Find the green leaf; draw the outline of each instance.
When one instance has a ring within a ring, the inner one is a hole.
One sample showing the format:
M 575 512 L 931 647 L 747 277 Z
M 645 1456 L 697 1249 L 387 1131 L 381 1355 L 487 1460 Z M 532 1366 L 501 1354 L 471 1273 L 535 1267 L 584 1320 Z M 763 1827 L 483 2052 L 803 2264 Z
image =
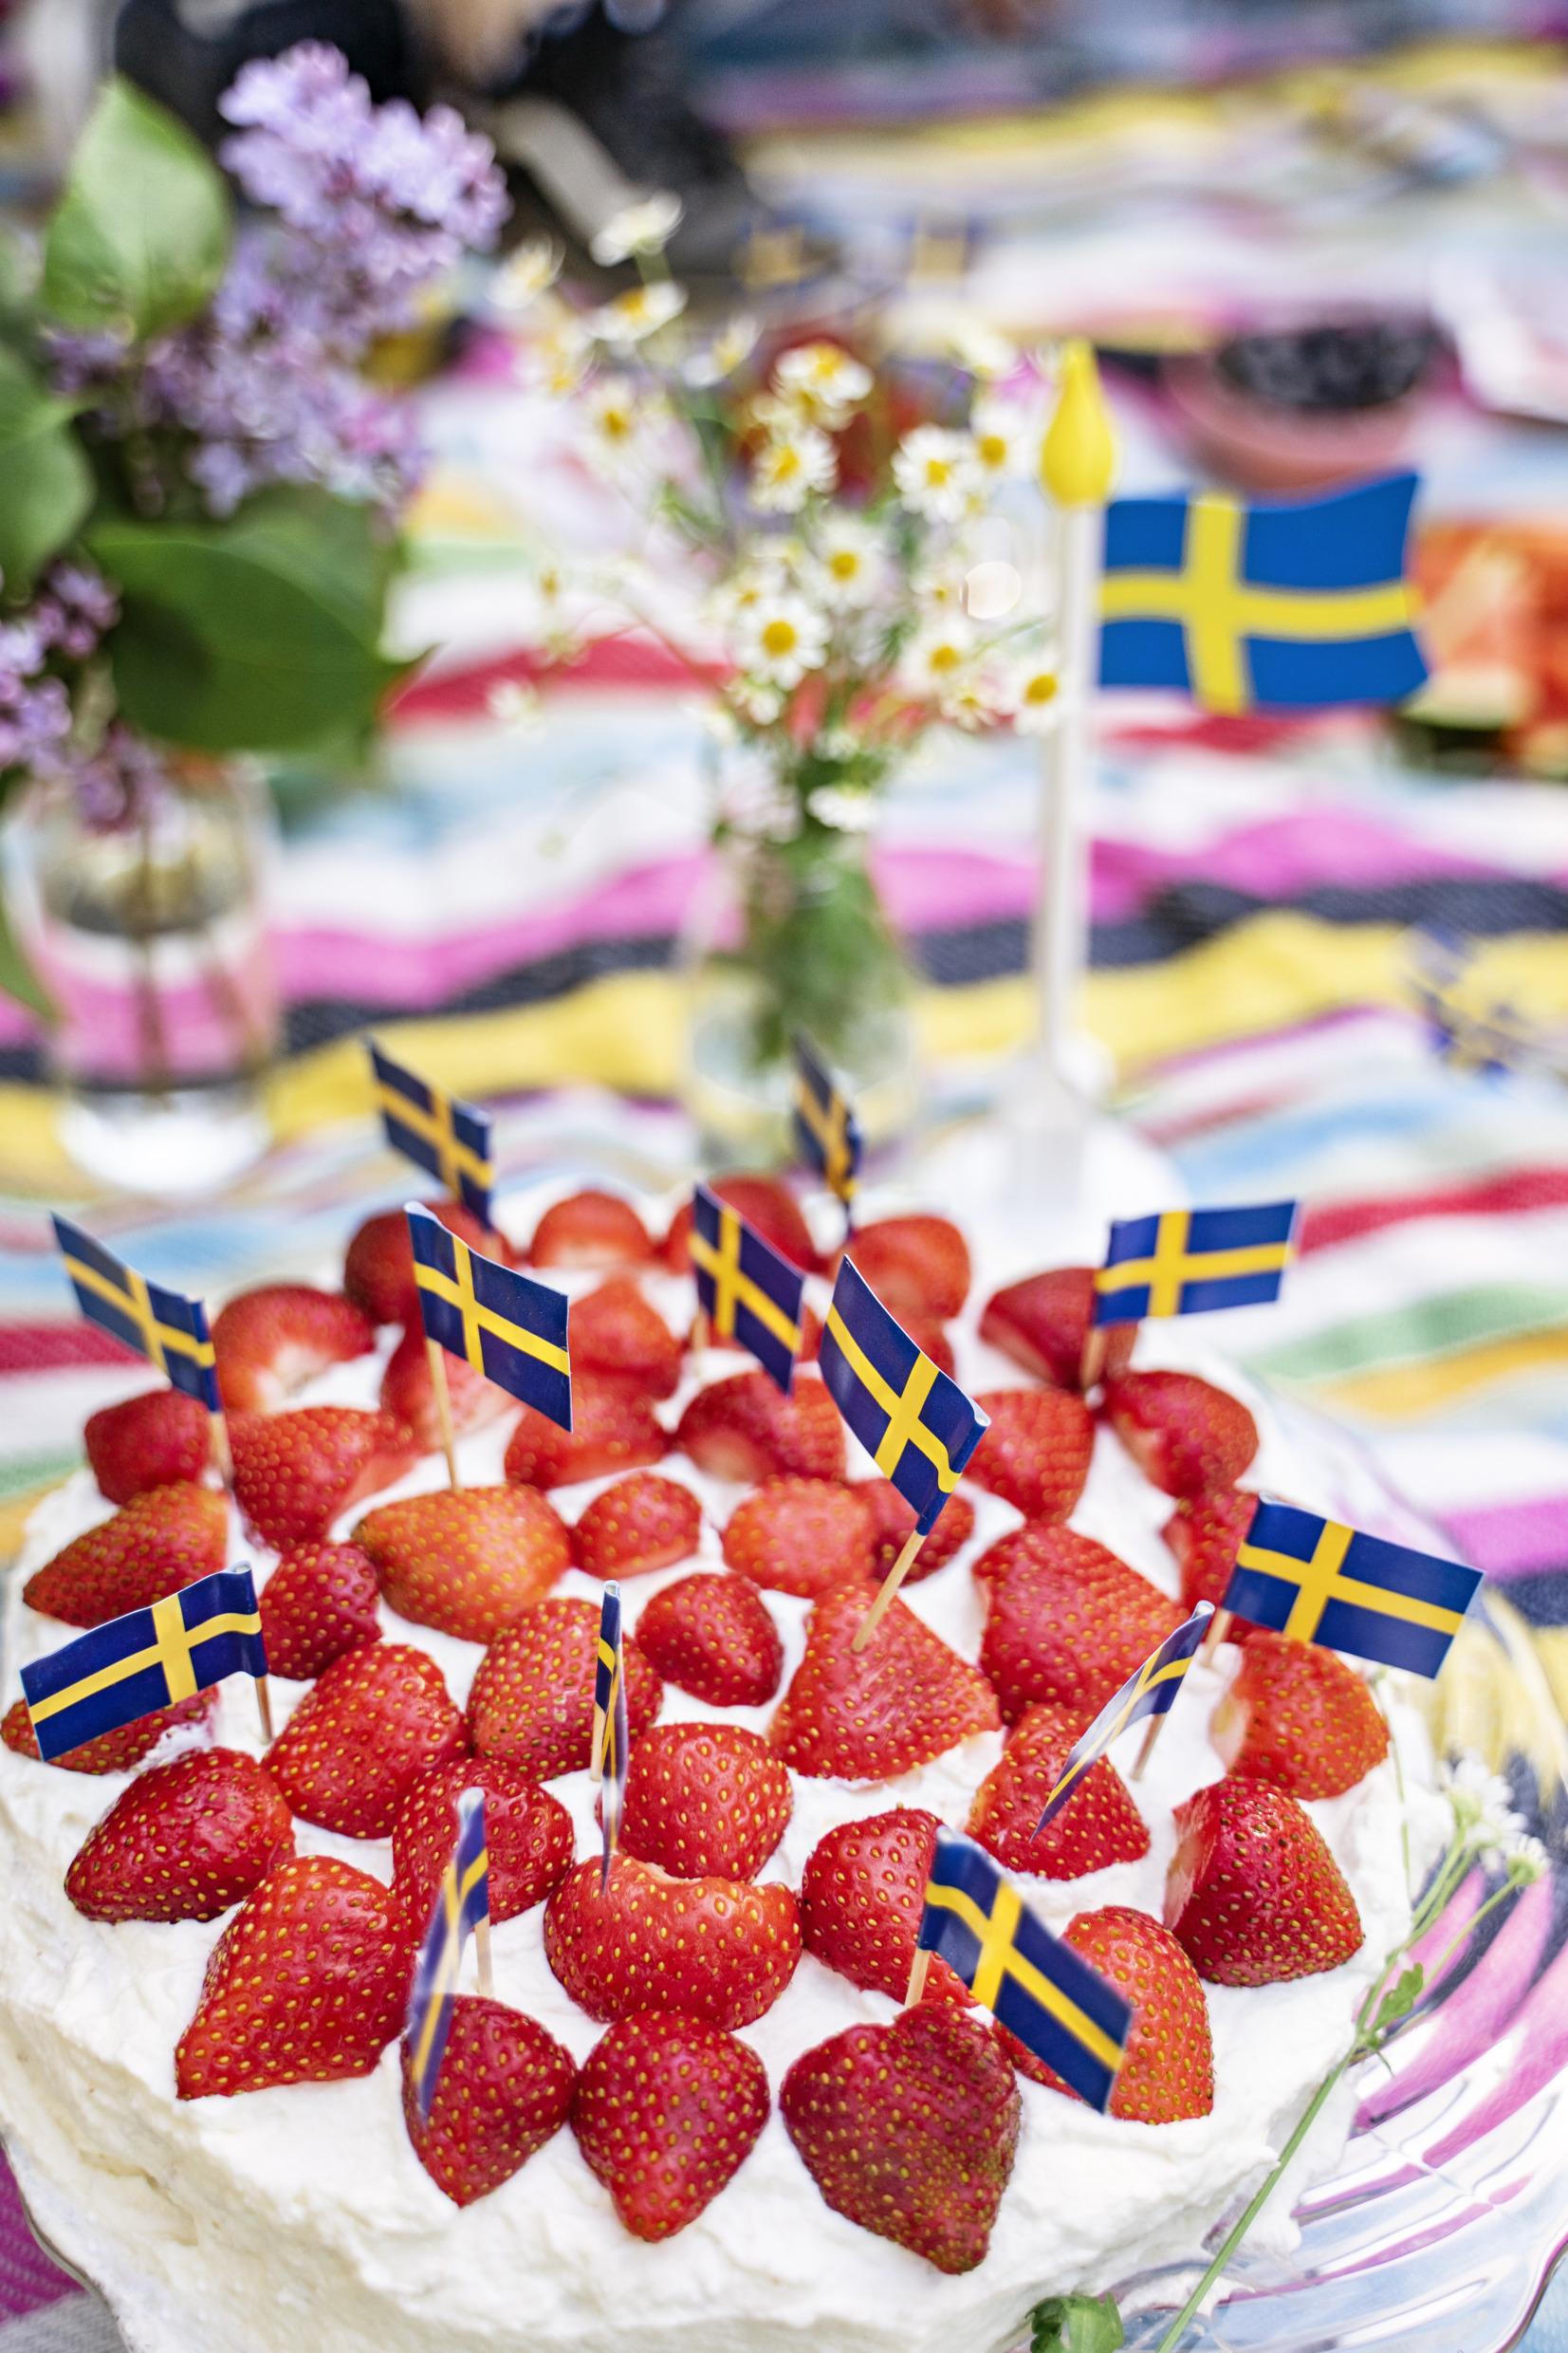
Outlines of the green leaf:
M 10 597 L 26 596 L 41 567 L 77 534 L 93 503 L 94 484 L 88 461 L 72 429 L 73 406 L 48 395 L 21 359 L 0 344 L 0 575 Z
M 1424 1990 L 1425 1974 L 1421 1965 L 1413 1963 L 1407 1967 L 1395 1983 L 1384 1995 L 1373 2025 L 1374 2034 L 1382 2033 L 1411 2013 Z
M 1123 2325 L 1114 2299 L 1108 2295 L 1098 2298 L 1072 2296 L 1052 2298 L 1036 2307 L 1030 2316 L 1032 2353 L 1114 2353 L 1125 2344 Z
M 4 892 L 0 889 L 0 993 L 15 1000 L 46 1019 L 52 1015 L 54 1007 L 41 981 L 28 961 L 10 923 Z
M 205 307 L 228 266 L 232 219 L 227 189 L 218 169 L 184 126 L 122 79 L 105 85 L 76 151 L 65 189 L 46 235 L 42 306 L 50 317 L 73 330 L 120 330 L 144 340 L 187 323 Z
M 175 744 L 213 754 L 303 750 L 346 730 L 369 730 L 386 693 L 403 673 L 379 652 L 388 591 L 398 558 L 369 511 L 314 491 L 279 491 L 253 499 L 231 521 L 143 521 L 120 515 L 96 524 L 87 536 L 92 554 L 123 593 L 123 618 L 110 643 L 116 685 L 125 715 L 142 731 Z

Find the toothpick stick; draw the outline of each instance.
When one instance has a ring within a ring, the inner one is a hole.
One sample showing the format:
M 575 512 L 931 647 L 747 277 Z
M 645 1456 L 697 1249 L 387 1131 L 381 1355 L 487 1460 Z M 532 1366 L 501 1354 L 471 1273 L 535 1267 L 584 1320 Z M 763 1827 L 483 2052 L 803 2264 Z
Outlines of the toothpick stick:
M 711 1320 L 707 1310 L 699 1307 L 692 1329 L 692 1348 L 697 1351 L 705 1351 L 711 1343 Z
M 221 1409 L 211 1416 L 212 1424 L 211 1436 L 212 1456 L 219 1471 L 221 1479 L 226 1490 L 231 1490 L 233 1477 L 232 1454 L 226 1416 Z
M 1153 1717 L 1148 1724 L 1136 1759 L 1132 1769 L 1130 1780 L 1134 1783 L 1141 1781 L 1150 1762 L 1169 1711 Z
M 264 1739 L 269 1747 L 275 1738 L 268 1677 L 256 1677 L 255 1686 L 260 1718 Z
M 1098 1384 L 1103 1375 L 1108 1344 L 1105 1327 L 1091 1324 L 1085 1335 L 1079 1364 L 1079 1386 L 1085 1397 Z
M 891 1605 L 923 1544 L 924 1537 L 917 1529 L 912 1532 L 871 1606 L 860 1622 L 852 1640 L 852 1655 L 863 1654 L 881 1620 Z
M 916 1952 L 906 1992 L 906 2007 L 912 2007 L 919 2003 L 923 1997 L 932 1957 L 930 1951 L 920 1947 Z
M 1233 1617 L 1229 1610 L 1217 1609 L 1197 1655 L 1198 1660 L 1208 1664 L 1222 1642 L 1227 1639 Z
M 475 1929 L 475 1943 L 477 1961 L 479 1990 L 482 1996 L 489 1998 L 493 1995 L 493 1978 L 490 1921 L 488 1915 L 477 1922 Z
M 450 1390 L 443 1350 L 439 1343 L 426 1334 L 427 1354 L 437 1409 L 443 1449 L 449 1472 L 450 1486 L 453 1491 L 460 1491 L 461 1485 L 455 1458 L 455 1440 Z

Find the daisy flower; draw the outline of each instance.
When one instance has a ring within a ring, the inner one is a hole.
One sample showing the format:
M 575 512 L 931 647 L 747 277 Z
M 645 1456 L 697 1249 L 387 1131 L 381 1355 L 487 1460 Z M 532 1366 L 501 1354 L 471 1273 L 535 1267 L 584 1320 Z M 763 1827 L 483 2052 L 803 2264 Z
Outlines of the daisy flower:
M 940 703 L 956 694 L 974 655 L 973 636 L 960 617 L 946 617 L 920 631 L 905 647 L 898 664 L 899 680 L 911 695 L 921 701 Z
M 977 503 L 984 480 L 970 435 L 936 426 L 921 426 L 910 434 L 893 458 L 893 472 L 904 506 L 929 521 L 951 523 L 960 520 Z
M 854 515 L 835 512 L 824 521 L 815 550 L 814 582 L 823 602 L 833 610 L 856 610 L 869 604 L 885 583 L 888 568 L 886 545 L 877 531 Z
M 811 792 L 807 802 L 809 812 L 817 821 L 836 830 L 852 833 L 870 831 L 876 823 L 878 812 L 878 796 L 872 790 L 840 786 L 821 786 Z
M 916 602 L 930 617 L 962 615 L 968 611 L 967 584 L 972 565 L 961 551 L 950 549 L 939 558 L 917 568 L 912 577 L 911 585 Z
M 683 380 L 694 388 L 707 389 L 725 381 L 740 368 L 755 347 L 761 333 L 760 322 L 748 313 L 736 314 L 709 341 L 694 347 L 682 365 Z
M 1028 473 L 1039 436 L 1037 425 L 1031 435 L 1031 420 L 1022 404 L 987 393 L 974 401 L 970 418 L 970 434 L 976 457 L 987 480 L 995 484 L 1009 476 Z
M 490 285 L 490 306 L 507 319 L 522 316 L 555 282 L 563 263 L 563 248 L 553 239 L 543 235 L 520 245 L 497 271 Z
M 754 460 L 750 487 L 751 503 L 764 512 L 798 513 L 813 493 L 831 491 L 837 477 L 837 461 L 831 441 L 817 427 L 800 423 L 772 436 Z
M 1011 678 L 1006 705 L 1015 732 L 1024 734 L 1043 734 L 1056 723 L 1059 683 L 1055 670 L 1042 658 L 1024 662 Z
M 636 287 L 618 296 L 590 315 L 587 324 L 596 339 L 620 348 L 632 348 L 665 327 L 684 311 L 688 300 L 685 290 L 668 280 Z
M 1513 1879 L 1522 1884 L 1530 1883 L 1545 1876 L 1550 1866 L 1547 1850 L 1540 1840 L 1521 1827 L 1507 1832 L 1500 1843 L 1500 1857 Z
M 732 681 L 728 689 L 729 699 L 742 715 L 756 726 L 768 726 L 776 721 L 784 708 L 784 695 L 779 688 L 755 680 L 742 678 Z
M 591 387 L 584 403 L 590 430 L 601 454 L 623 457 L 631 454 L 640 437 L 649 404 L 647 395 L 631 377 L 617 374 L 601 378 Z
M 657 192 L 619 209 L 591 238 L 590 250 L 593 260 L 602 268 L 611 268 L 636 255 L 649 255 L 663 250 L 681 222 L 683 208 L 679 198 L 667 192 Z
M 971 667 L 962 671 L 937 701 L 939 715 L 948 723 L 968 732 L 980 732 L 994 725 L 1000 715 L 998 699 L 987 678 L 978 669 Z
M 820 667 L 826 655 L 829 632 L 825 618 L 800 595 L 784 591 L 760 602 L 740 617 L 738 633 L 742 666 L 751 676 L 786 691 L 796 687 L 807 672 Z
M 840 346 L 825 340 L 791 348 L 780 357 L 772 376 L 776 390 L 789 405 L 816 423 L 837 426 L 869 395 L 874 383 L 873 372 Z
M 590 370 L 594 343 L 578 319 L 567 317 L 553 325 L 527 345 L 520 357 L 517 372 L 520 380 L 557 398 L 566 398 L 579 389 Z
M 543 700 L 537 689 L 522 681 L 505 681 L 493 687 L 488 698 L 489 713 L 498 723 L 516 733 L 532 734 L 543 725 L 544 712 Z

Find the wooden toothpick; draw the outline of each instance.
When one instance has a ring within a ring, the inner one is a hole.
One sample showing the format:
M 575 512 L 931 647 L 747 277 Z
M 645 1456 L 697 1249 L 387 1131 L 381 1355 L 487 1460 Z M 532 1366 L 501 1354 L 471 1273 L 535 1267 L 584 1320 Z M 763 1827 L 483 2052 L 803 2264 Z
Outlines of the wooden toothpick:
M 864 1652 L 883 1617 L 891 1605 L 922 1547 L 924 1538 L 918 1529 L 912 1532 L 871 1606 L 860 1622 L 852 1640 L 852 1655 L 858 1655 Z
M 275 1736 L 268 1677 L 256 1677 L 255 1686 L 260 1718 L 264 1739 L 269 1747 Z
M 1106 1328 L 1092 1323 L 1085 1335 L 1079 1364 L 1079 1387 L 1086 1397 L 1099 1382 L 1103 1374 L 1107 1350 Z
M 699 1307 L 692 1329 L 692 1347 L 694 1351 L 706 1351 L 711 1343 L 711 1320 L 707 1310 Z
M 450 1390 L 443 1351 L 439 1343 L 427 1334 L 426 1339 L 427 1353 L 437 1409 L 443 1450 L 449 1472 L 450 1486 L 453 1491 L 460 1491 L 461 1484 L 456 1463 L 454 1432 Z
M 225 1489 L 231 1491 L 233 1479 L 232 1454 L 226 1415 L 220 1408 L 211 1416 L 211 1434 L 212 1453 Z
M 1134 1784 L 1141 1781 L 1150 1762 L 1169 1711 L 1153 1716 L 1147 1727 L 1139 1751 L 1129 1778 Z
M 482 1996 L 489 1998 L 493 1995 L 493 1977 L 490 1920 L 487 1913 L 475 1925 L 475 1943 L 479 1990 Z
M 1200 1662 L 1208 1663 L 1220 1645 L 1227 1639 L 1233 1619 L 1232 1612 L 1220 1607 L 1215 1613 L 1197 1656 Z
M 922 1947 L 917 1949 L 909 1980 L 906 1995 L 906 2007 L 912 2007 L 919 2003 L 923 1997 L 932 1957 L 930 1951 Z

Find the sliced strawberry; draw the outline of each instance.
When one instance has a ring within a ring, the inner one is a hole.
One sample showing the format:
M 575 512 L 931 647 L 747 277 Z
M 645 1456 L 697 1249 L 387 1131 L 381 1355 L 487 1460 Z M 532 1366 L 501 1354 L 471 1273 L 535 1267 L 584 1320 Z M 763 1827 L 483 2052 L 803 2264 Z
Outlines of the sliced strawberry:
M 327 2081 L 369 2074 L 402 2026 L 412 1974 L 414 1947 L 387 1891 L 375 1879 L 335 1859 L 312 1855 L 287 1860 L 250 1896 L 225 1931 L 211 1958 L 197 2010 L 175 2048 L 177 2097 L 225 2096 L 304 2081 Z
M 86 1421 L 83 1436 L 86 1457 L 103 1495 L 114 1504 L 122 1505 L 151 1489 L 200 1480 L 211 1460 L 212 1417 L 199 1400 L 166 1386 L 97 1411 Z
M 204 1691 L 140 1718 L 134 1723 L 100 1736 L 49 1762 L 52 1767 L 94 1776 L 127 1772 L 143 1760 L 169 1732 L 210 1723 L 215 1708 L 215 1695 Z M 41 1762 L 36 1735 L 25 1701 L 16 1701 L 0 1721 L 0 1743 L 15 1753 Z
M 812 1777 L 877 1782 L 914 1770 L 967 1739 L 999 1725 L 995 1696 L 982 1675 L 959 1657 L 900 1602 L 895 1601 L 863 1653 L 855 1654 L 851 1644 L 869 1605 L 865 1591 L 844 1590 L 815 1603 L 807 1622 L 805 1653 L 773 1719 L 769 1738 L 794 1770 Z
M 572 1534 L 577 1564 L 585 1573 L 608 1581 L 658 1570 L 690 1557 L 697 1548 L 701 1532 L 701 1508 L 690 1487 L 647 1471 L 631 1474 L 603 1491 L 582 1512 Z
M 1108 2109 L 1114 2118 L 1158 2125 L 1209 2114 L 1213 2105 L 1213 2050 L 1207 2003 L 1195 1970 L 1177 1940 L 1155 1918 L 1134 1908 L 1113 1905 L 1078 1915 L 1065 1932 L 1065 1941 L 1131 2003 L 1134 2016 L 1123 2060 Z M 998 2029 L 999 2039 L 1020 2071 L 1032 2080 L 1073 2098 L 1079 2096 L 1005 2028 Z
M 915 1314 L 907 1314 L 899 1319 L 902 1327 L 918 1348 L 950 1377 L 956 1375 L 956 1360 L 951 1341 L 944 1325 L 934 1319 Z
M 600 1190 L 585 1189 L 553 1205 L 541 1216 L 526 1256 L 535 1268 L 578 1269 L 609 1269 L 644 1262 L 653 1256 L 653 1245 L 636 1210 L 622 1197 Z
M 589 1373 L 618 1381 L 656 1399 L 672 1396 L 681 1378 L 682 1345 L 633 1279 L 623 1276 L 612 1278 L 593 1292 L 572 1302 L 569 1316 L 570 1353 L 575 1376 Z
M 231 1421 L 234 1499 L 255 1537 L 281 1551 L 324 1542 L 334 1522 L 364 1499 L 402 1477 L 418 1458 L 411 1433 L 383 1414 L 339 1406 L 312 1406 L 271 1416 L 237 1416 Z
M 747 1579 L 729 1574 L 694 1573 L 663 1588 L 647 1603 L 636 1623 L 636 1640 L 652 1666 L 667 1681 L 717 1708 L 762 1706 L 778 1693 L 783 1669 L 783 1642 L 763 1599 Z
M 876 1815 L 840 1822 L 828 1830 L 806 1862 L 800 1892 L 804 1948 L 858 1986 L 904 2001 L 915 1957 L 916 1942 L 939 1825 L 935 1816 L 920 1809 L 897 1808 Z M 935 1956 L 930 1962 L 924 1999 L 970 2004 L 969 1992 L 946 1962 Z
M 976 1399 L 991 1420 L 968 1465 L 967 1477 L 1004 1499 L 1032 1521 L 1064 1521 L 1078 1504 L 1087 1476 L 1093 1449 L 1093 1420 L 1081 1399 L 1064 1390 L 991 1390 Z
M 1167 1370 L 1130 1373 L 1106 1388 L 1105 1410 L 1112 1426 L 1147 1478 L 1163 1491 L 1188 1499 L 1232 1486 L 1246 1470 L 1258 1452 L 1259 1435 L 1253 1416 L 1239 1399 L 1192 1374 Z
M 727 1377 L 699 1393 L 687 1406 L 675 1432 L 674 1444 L 710 1475 L 752 1485 L 775 1474 L 835 1480 L 842 1476 L 845 1459 L 843 1426 L 825 1386 L 815 1377 L 797 1375 L 790 1397 L 784 1396 L 761 1368 Z
M 1259 1629 L 1252 1632 L 1234 1680 L 1216 1707 L 1209 1728 L 1212 1744 L 1230 1773 L 1268 1783 L 1303 1801 L 1343 1795 L 1386 1757 L 1389 1748 L 1389 1729 L 1368 1685 L 1343 1659 L 1325 1648 Z
M 415 1784 L 398 1812 L 393 1834 L 394 1888 L 412 1926 L 422 1936 L 430 1918 L 458 1832 L 457 1799 L 467 1789 L 484 1793 L 490 1918 L 497 1923 L 518 1917 L 544 1900 L 573 1864 L 576 1838 L 569 1813 L 557 1799 L 512 1766 L 496 1758 L 464 1758 L 437 1767 Z
M 386 1838 L 415 1785 L 434 1768 L 466 1756 L 468 1744 L 463 1716 L 451 1698 L 438 1667 L 425 1653 L 401 1645 L 382 1643 L 347 1655 L 326 1670 L 303 1699 L 266 1758 L 268 1769 L 299 1817 L 350 1838 Z
M 591 1761 L 593 1704 L 600 1608 L 586 1601 L 553 1599 L 524 1609 L 487 1650 L 474 1678 L 468 1708 L 473 1745 L 481 1755 L 503 1758 L 536 1781 L 587 1769 Z M 624 1637 L 625 1677 L 630 1740 L 635 1743 L 659 1714 L 664 1690 L 633 1635 Z
M 1256 1987 L 1338 1968 L 1360 1948 L 1364 1934 L 1354 1898 L 1321 1835 L 1296 1799 L 1265 1782 L 1229 1777 L 1200 1790 L 1173 1810 L 1178 1842 L 1167 1877 L 1163 1916 L 1203 1978 L 1222 1985 Z
M 544 1945 L 548 1964 L 566 1992 L 591 2017 L 604 2023 L 664 2004 L 715 2026 L 734 2029 L 753 2023 L 771 2008 L 792 1977 L 802 1948 L 795 1895 L 779 1882 L 760 1886 L 725 1878 L 673 1879 L 656 1866 L 621 1856 L 613 1862 L 608 1891 L 600 1892 L 601 1864 L 597 1858 L 575 1868 L 551 1897 L 545 1912 Z
M 789 2069 L 780 2090 L 780 2109 L 786 2128 L 827 2205 L 853 2222 L 923 2257 L 944 2273 L 965 2273 L 984 2262 L 996 2214 L 1013 2168 L 1022 2106 L 1012 2068 L 987 2026 L 950 2006 L 920 2003 L 888 2025 L 854 2026 L 804 2053 Z
M 403 2111 L 409 2138 L 419 2161 L 444 2195 L 463 2208 L 499 2189 L 559 2131 L 570 2114 L 579 2073 L 569 2052 L 533 2019 L 489 1998 L 459 1995 L 453 2000 L 447 2040 L 428 2121 L 420 2114 L 411 2047 L 405 2043 L 403 2057 Z
M 683 1879 L 711 1877 L 750 1881 L 774 1853 L 791 1819 L 793 1801 L 790 1775 L 767 1743 L 756 1733 L 736 1725 L 686 1723 L 655 1726 L 637 1742 L 631 1754 L 621 1837 L 623 1851 Z
M 36 1612 L 74 1626 L 90 1628 L 167 1596 L 224 1566 L 229 1514 L 224 1495 L 186 1483 L 141 1493 L 105 1521 L 77 1536 L 28 1580 L 22 1598 Z
M 375 1565 L 357 1544 L 309 1546 L 284 1555 L 260 1594 L 260 1613 L 268 1666 L 273 1674 L 290 1679 L 312 1680 L 339 1658 L 379 1640 L 379 1591 Z
M 1089 1717 L 1182 1621 L 1179 1608 L 1103 1546 L 1066 1528 L 1032 1525 L 1016 1535 L 1007 1566 L 984 1581 L 987 1608 L 980 1663 L 994 1687 L 1005 1716 L 1011 1723 L 1033 1702 L 1050 1702 Z
M 873 1520 L 866 1503 L 856 1490 L 828 1479 L 775 1477 L 765 1482 L 738 1506 L 724 1530 L 723 1550 L 727 1565 L 760 1586 L 810 1600 L 848 1585 L 866 1585 L 874 1566 Z
M 507 1446 L 504 1466 L 506 1477 L 515 1484 L 548 1489 L 653 1466 L 663 1459 L 670 1448 L 670 1438 L 655 1417 L 651 1400 L 621 1383 L 590 1374 L 573 1378 L 573 1428 L 570 1434 L 532 1408 L 525 1405 Z
M 218 1314 L 212 1330 L 223 1406 L 231 1413 L 275 1412 L 301 1387 L 334 1364 L 365 1356 L 375 1346 L 375 1329 L 362 1310 L 345 1296 L 301 1285 L 273 1285 L 248 1291 L 230 1301 Z
M 858 1485 L 854 1491 L 870 1506 L 874 1522 L 874 1574 L 879 1581 L 893 1568 L 915 1525 L 915 1511 L 890 1481 L 876 1480 Z M 915 1584 L 936 1572 L 953 1558 L 974 1532 L 974 1508 L 966 1496 L 955 1494 L 949 1497 L 932 1531 L 924 1540 L 906 1574 L 905 1584 Z
M 1252 1490 L 1227 1487 L 1180 1503 L 1161 1532 L 1179 1567 L 1182 1603 L 1189 1613 L 1203 1600 L 1220 1608 L 1234 1568 L 1237 1555 L 1249 1529 L 1259 1497 Z M 1230 1640 L 1249 1640 L 1252 1630 L 1244 1621 L 1232 1621 Z
M 443 1444 L 444 1429 L 423 1328 L 416 1323 L 406 1330 L 390 1357 L 383 1377 L 378 1400 L 382 1412 L 410 1429 L 419 1452 L 432 1452 Z M 512 1409 L 514 1401 L 507 1393 L 477 1372 L 466 1361 L 445 1353 L 443 1358 L 453 1434 L 458 1436 L 486 1426 Z
M 1089 1719 L 1060 1707 L 1037 1706 L 1025 1711 L 997 1765 L 988 1772 L 973 1802 L 968 1823 L 968 1834 L 1013 1872 L 1055 1880 L 1069 1880 L 1119 1862 L 1139 1861 L 1150 1849 L 1150 1837 L 1126 1785 L 1110 1762 L 1100 1759 L 1079 1780 L 1069 1800 L 1043 1829 L 1037 1832 L 1041 1812 L 1061 1776 L 1070 1750 Z
M 401 1207 L 375 1214 L 360 1225 L 348 1244 L 343 1275 L 343 1292 L 376 1325 L 418 1324 L 419 1312 L 409 1223 Z M 497 1256 L 497 1240 L 464 1205 L 450 1199 L 425 1201 L 424 1208 L 468 1245 L 487 1255 Z
M 847 1253 L 876 1296 L 895 1318 L 928 1318 L 943 1324 L 961 1312 L 971 1284 L 971 1265 L 968 1246 L 959 1229 L 946 1217 L 918 1214 L 886 1218 L 858 1229 L 846 1246 Z
M 645 2011 L 612 2025 L 584 2065 L 572 2108 L 572 2125 L 586 2163 L 611 2194 L 618 2217 L 631 2234 L 652 2243 L 672 2237 L 696 2218 L 727 2185 L 760 2137 L 771 2110 L 766 2073 L 758 2055 L 735 2037 L 696 2018 L 669 2011 Z
M 1079 1391 L 1085 1343 L 1090 1330 L 1095 1290 L 1094 1269 L 1070 1266 L 1042 1272 L 999 1289 L 987 1304 L 980 1322 L 980 1337 L 1037 1379 L 1061 1389 Z M 1101 1379 L 1116 1380 L 1128 1369 L 1138 1326 L 1128 1324 L 1101 1327 Z
M 431 1491 L 378 1507 L 357 1525 L 354 1537 L 374 1563 L 387 1604 L 402 1618 L 466 1640 L 486 1643 L 552 1588 L 571 1563 L 570 1534 L 545 1498 L 530 1489 L 497 1486 Z
M 129 1784 L 80 1848 L 65 1876 L 66 1894 L 78 1910 L 90 1918 L 109 1921 L 212 1919 L 251 1893 L 294 1849 L 293 1825 L 288 1806 L 267 1771 L 249 1756 L 227 1749 L 190 1751 L 166 1765 L 152 1766 Z
M 821 1261 L 796 1196 L 781 1179 L 735 1174 L 708 1180 L 708 1189 L 737 1213 L 771 1247 L 802 1271 L 815 1272 Z M 691 1269 L 690 1241 L 692 1220 L 692 1205 L 689 1198 L 676 1210 L 659 1251 L 661 1258 L 673 1272 L 687 1273 Z

